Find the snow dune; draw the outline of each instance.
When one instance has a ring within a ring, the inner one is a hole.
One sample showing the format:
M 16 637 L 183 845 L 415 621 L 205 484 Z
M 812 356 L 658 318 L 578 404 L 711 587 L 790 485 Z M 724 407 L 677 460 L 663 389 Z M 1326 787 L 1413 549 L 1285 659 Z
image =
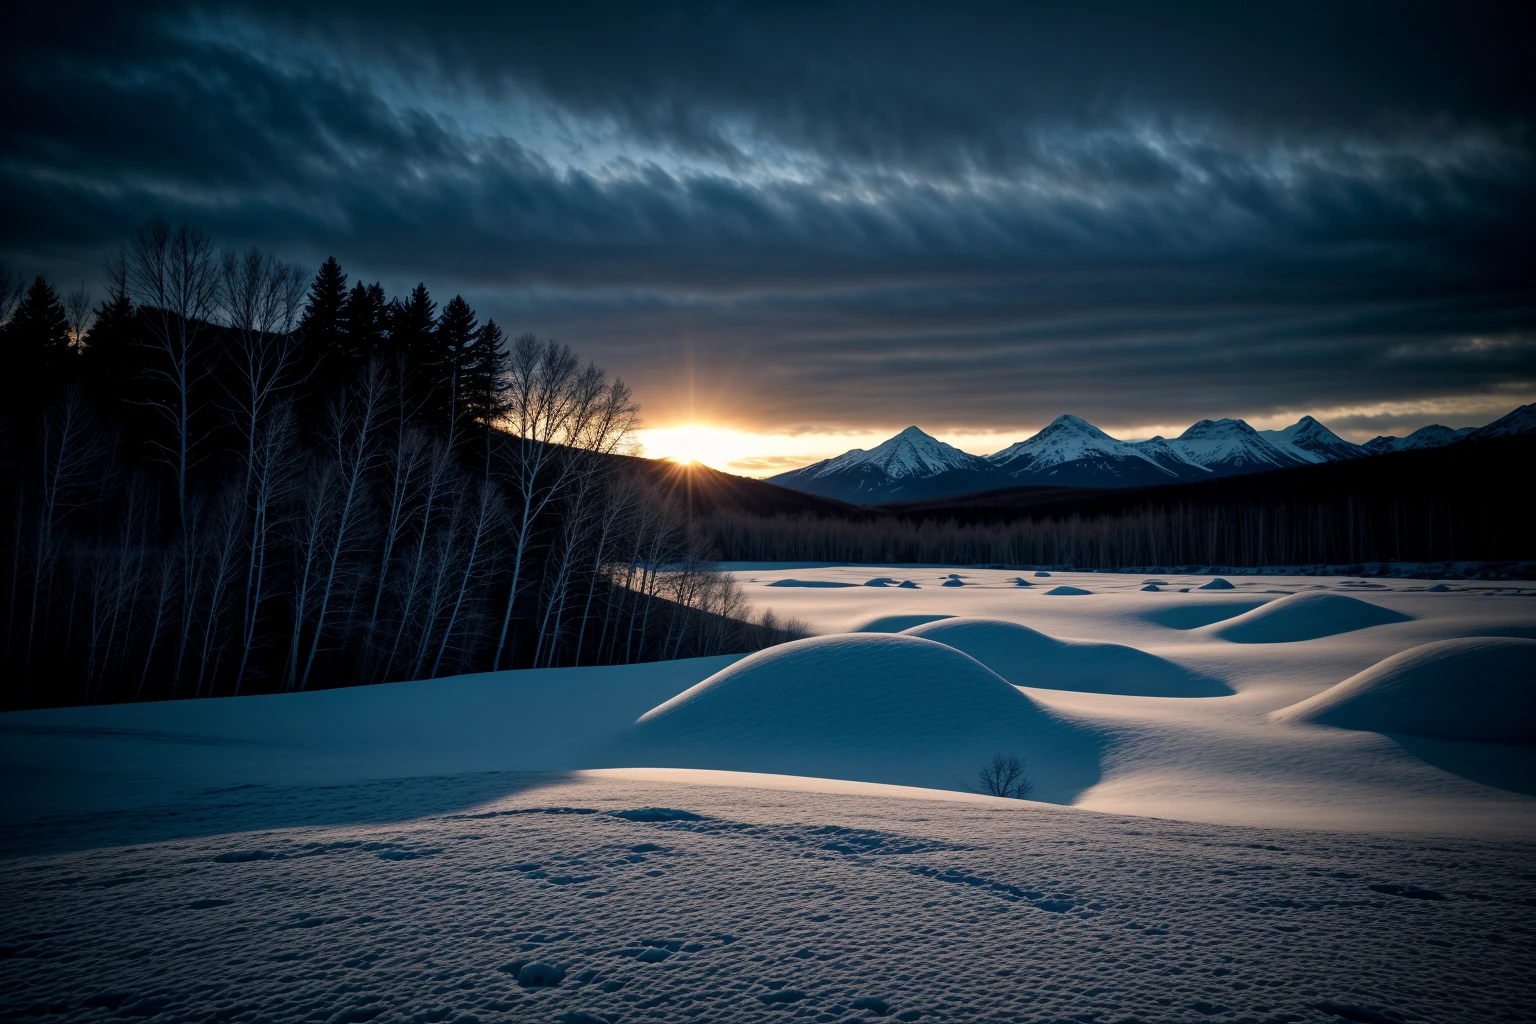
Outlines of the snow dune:
M 914 626 L 947 618 L 953 616 L 937 613 L 915 613 L 876 617 L 856 625 L 848 632 L 859 633 L 900 633 Z
M 1536 745 L 1536 639 L 1489 637 L 1444 640 L 1414 647 L 1386 659 L 1315 696 L 1274 713 L 1271 717 L 1279 722 L 1308 722 L 1356 730 L 1401 734 L 1440 739 Z
M 1224 622 L 1211 631 L 1221 639 L 1238 643 L 1279 643 L 1311 640 L 1386 624 L 1410 621 L 1410 616 L 1355 597 L 1325 592 L 1307 592 L 1285 596 Z
M 996 752 L 1026 757 L 1037 800 L 1066 803 L 1098 780 L 1101 740 L 1093 730 L 1071 723 L 1041 706 L 981 663 L 950 646 L 916 636 L 866 633 L 816 637 L 789 643 L 751 655 L 650 710 L 603 755 L 607 764 L 742 770 L 957 789 L 971 783 L 976 770 Z
M 971 656 L 1016 686 L 1136 696 L 1165 697 L 1206 697 L 1231 695 L 1234 691 L 1226 684 L 1139 649 L 1112 643 L 1058 639 L 1024 625 L 1002 620 L 973 617 L 951 617 L 908 628 L 904 633 L 944 643 Z
M 766 584 L 773 587 L 823 589 L 833 589 L 851 587 L 857 585 L 851 582 L 837 581 L 804 580 L 787 578 Z M 884 585 L 871 583 L 865 585 Z

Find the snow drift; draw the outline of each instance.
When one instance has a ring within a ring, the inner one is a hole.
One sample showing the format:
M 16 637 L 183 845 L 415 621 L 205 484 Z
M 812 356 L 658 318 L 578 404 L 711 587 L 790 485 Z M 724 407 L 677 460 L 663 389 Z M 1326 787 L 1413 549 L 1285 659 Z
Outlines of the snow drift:
M 712 768 L 880 782 L 953 789 L 970 786 L 983 762 L 999 751 L 1025 758 L 1036 799 L 1066 803 L 1099 779 L 1099 736 L 1044 709 L 991 670 L 956 649 L 931 640 L 900 634 L 844 634 L 794 641 L 749 656 L 647 712 L 610 748 L 609 759 L 616 766 Z
M 951 618 L 953 615 L 937 613 L 912 613 L 881 616 L 865 621 L 848 631 L 855 633 L 880 633 L 887 634 L 903 632 L 911 627 L 941 619 Z
M 1412 617 L 1352 596 L 1320 592 L 1310 592 L 1287 595 L 1229 620 L 1213 628 L 1214 635 L 1233 643 L 1277 643 L 1310 640 L 1384 624 L 1410 621 Z
M 1349 729 L 1447 739 L 1536 745 L 1536 640 L 1498 637 L 1448 639 L 1421 645 L 1392 656 L 1310 698 L 1271 714 L 1272 720 L 1317 723 Z
M 1223 683 L 1136 648 L 1110 643 L 1059 639 L 1015 622 L 975 617 L 953 617 L 917 625 L 902 631 L 907 635 L 937 641 L 965 653 L 1017 686 L 1137 696 L 1176 697 L 1226 696 L 1235 692 Z

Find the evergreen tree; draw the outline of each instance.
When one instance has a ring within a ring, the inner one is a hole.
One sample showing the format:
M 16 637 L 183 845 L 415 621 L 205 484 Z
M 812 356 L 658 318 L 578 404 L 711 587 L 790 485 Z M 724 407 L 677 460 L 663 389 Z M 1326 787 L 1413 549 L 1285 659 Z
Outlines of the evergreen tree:
M 365 285 L 359 280 L 348 295 L 343 311 L 342 318 L 346 326 L 345 355 L 353 367 L 360 367 L 371 358 L 384 355 L 384 342 L 388 327 L 389 305 L 381 284 Z
M 435 336 L 437 324 L 437 306 L 431 299 L 426 287 L 423 283 L 416 286 L 405 301 L 395 303 L 390 320 L 389 347 L 394 353 L 405 383 L 405 391 L 411 415 L 421 421 L 436 426 L 441 424 L 442 420 L 428 420 L 425 415 L 435 383 L 440 377 L 441 370 L 435 349 Z
M 104 406 L 117 406 L 129 398 L 137 384 L 141 358 L 134 348 L 137 341 L 138 315 L 127 290 L 125 278 L 113 276 L 109 263 L 108 294 L 98 306 L 94 321 L 86 335 L 81 367 L 89 393 Z
M 508 355 L 503 346 L 505 336 L 494 320 L 488 320 L 479 330 L 465 373 L 465 407 L 469 428 L 484 444 L 487 467 L 489 462 L 490 438 L 495 422 L 505 413 L 507 390 L 506 371 Z
M 341 351 L 341 357 L 347 368 L 349 379 L 372 358 L 383 355 L 382 346 L 387 329 L 388 308 L 381 286 L 377 284 L 370 286 L 358 281 L 348 294 L 342 309 L 341 321 L 344 326 Z
M 429 414 L 439 419 L 448 431 L 450 437 L 458 437 L 468 416 L 467 387 L 468 369 L 474 357 L 474 348 L 480 332 L 475 312 L 461 296 L 457 295 L 444 307 L 436 334 L 436 346 L 442 369 Z
M 301 404 L 311 417 L 318 413 L 323 397 L 350 380 L 356 368 L 348 358 L 344 318 L 347 302 L 347 278 L 336 258 L 331 256 L 321 267 L 314 279 L 299 327 L 299 370 L 308 385 Z
M 71 333 L 65 309 L 53 287 L 42 276 L 38 276 L 6 325 L 7 355 L 7 375 L 15 378 L 14 385 L 44 399 L 51 397 L 75 364 L 76 351 L 71 345 Z

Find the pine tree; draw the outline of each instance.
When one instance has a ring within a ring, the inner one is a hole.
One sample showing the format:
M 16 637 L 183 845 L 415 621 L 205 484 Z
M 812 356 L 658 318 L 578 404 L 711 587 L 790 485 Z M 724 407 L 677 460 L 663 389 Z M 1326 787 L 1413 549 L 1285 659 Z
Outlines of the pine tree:
M 435 350 L 436 308 L 424 284 L 418 284 L 405 301 L 395 303 L 390 320 L 389 346 L 402 370 L 411 416 L 435 426 L 440 424 L 441 420 L 427 420 L 425 411 L 429 404 L 434 384 L 441 374 Z
M 349 381 L 356 368 L 347 356 L 344 315 L 346 310 L 347 278 L 336 258 L 331 256 L 321 267 L 314 279 L 299 327 L 299 369 L 308 386 L 300 403 L 312 421 L 327 394 Z
M 469 428 L 481 441 L 485 449 L 485 459 L 488 467 L 491 434 L 496 422 L 505 411 L 507 390 L 506 371 L 508 355 L 503 346 L 505 337 L 495 321 L 488 319 L 479 331 L 465 372 L 465 406 Z
M 383 355 L 383 344 L 387 329 L 388 304 L 381 284 L 365 285 L 359 280 L 348 295 L 341 316 L 346 328 L 344 351 L 350 366 L 360 367 L 372 357 Z
M 54 288 L 42 276 L 38 276 L 6 325 L 9 352 L 7 372 L 16 373 L 25 383 L 25 387 L 51 393 L 72 367 L 76 351 L 71 345 L 70 327 L 65 310 Z
M 468 411 L 466 389 L 467 372 L 474 355 L 474 348 L 480 331 L 475 312 L 461 296 L 457 295 L 444 307 L 436 334 L 436 346 L 442 365 L 442 371 L 430 412 L 446 427 L 450 437 L 457 437 L 464 426 Z
M 137 341 L 138 316 L 124 281 L 108 278 L 109 293 L 98 306 L 94 321 L 86 335 L 81 367 L 89 393 L 98 401 L 106 405 L 116 406 L 130 397 L 137 383 L 140 359 L 134 348 Z

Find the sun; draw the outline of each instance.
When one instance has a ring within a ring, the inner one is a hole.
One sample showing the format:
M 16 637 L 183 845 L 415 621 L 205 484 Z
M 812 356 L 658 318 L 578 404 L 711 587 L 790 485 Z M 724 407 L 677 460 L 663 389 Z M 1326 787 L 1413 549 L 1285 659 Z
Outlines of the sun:
M 683 464 L 696 463 L 723 470 L 742 455 L 744 436 L 738 431 L 697 424 L 644 430 L 642 441 L 645 453 L 650 458 L 664 459 Z

